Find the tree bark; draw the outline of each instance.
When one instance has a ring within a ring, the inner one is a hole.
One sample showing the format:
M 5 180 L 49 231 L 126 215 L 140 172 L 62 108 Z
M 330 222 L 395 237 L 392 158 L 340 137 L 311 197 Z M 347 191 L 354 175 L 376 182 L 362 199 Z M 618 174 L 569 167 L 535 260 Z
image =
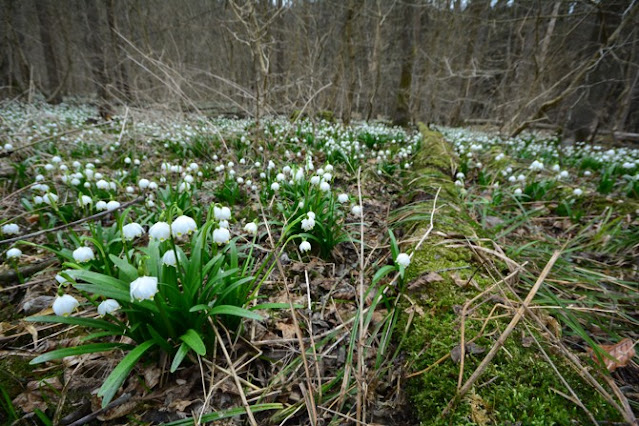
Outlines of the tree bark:
M 53 25 L 50 7 L 48 1 L 39 1 L 35 3 L 39 25 L 40 36 L 48 79 L 48 85 L 47 90 L 50 92 L 46 101 L 53 104 L 57 104 L 62 101 L 62 97 L 60 91 L 61 86 L 59 76 L 59 70 L 57 58 L 54 46 L 53 33 Z

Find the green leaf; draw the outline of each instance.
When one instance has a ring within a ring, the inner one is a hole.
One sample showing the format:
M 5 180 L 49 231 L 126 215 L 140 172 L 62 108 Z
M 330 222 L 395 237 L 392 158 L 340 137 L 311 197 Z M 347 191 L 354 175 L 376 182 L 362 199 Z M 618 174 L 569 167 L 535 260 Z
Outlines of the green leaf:
M 137 362 L 147 350 L 154 346 L 154 342 L 149 340 L 136 347 L 128 353 L 109 375 L 99 390 L 98 395 L 103 398 L 102 403 L 102 408 L 106 407 L 112 399 L 131 371 Z
M 262 304 L 258 304 L 251 308 L 252 312 L 253 310 L 270 309 L 289 309 L 290 305 L 287 303 L 264 303 Z M 293 304 L 293 308 L 296 309 L 301 309 L 305 308 L 305 306 L 301 304 Z
M 389 231 L 391 254 L 392 252 L 393 260 L 396 259 L 399 253 L 399 250 L 396 239 L 393 232 L 389 228 L 388 233 Z
M 90 353 L 109 351 L 118 348 L 130 347 L 130 345 L 119 343 L 96 343 L 94 344 L 89 344 L 81 346 L 60 349 L 51 351 L 38 356 L 30 361 L 31 365 L 72 356 Z
M 129 283 L 107 275 L 85 270 L 73 270 L 68 272 L 68 274 L 75 279 L 80 279 L 84 281 L 95 285 L 101 288 L 112 288 L 119 289 L 127 291 L 129 290 Z
M 187 355 L 190 348 L 186 343 L 182 343 L 177 352 L 174 358 L 170 368 L 170 372 L 172 373 L 176 371 L 179 367 L 186 356 Z
M 109 257 L 113 263 L 119 270 L 120 274 L 120 278 L 130 282 L 134 281 L 138 277 L 138 273 L 137 268 L 130 264 L 125 260 L 118 257 L 112 254 L 109 254 Z
M 67 317 L 51 315 L 52 316 L 33 316 L 25 318 L 25 321 L 32 322 L 58 323 L 83 326 L 89 328 L 100 329 L 112 332 L 116 334 L 123 334 L 124 330 L 122 327 L 104 320 L 84 318 L 69 316 Z
M 372 285 L 374 285 L 378 282 L 385 276 L 389 273 L 395 270 L 395 266 L 389 265 L 385 265 L 376 272 L 372 280 Z
M 206 348 L 199 334 L 193 329 L 189 329 L 186 333 L 179 337 L 185 343 L 198 354 L 202 356 L 206 354 Z
M 234 316 L 243 317 L 260 321 L 264 319 L 259 315 L 246 309 L 235 306 L 229 305 L 219 305 L 221 306 L 216 306 L 210 309 L 209 315 L 230 315 Z
M 200 419 L 202 423 L 206 423 L 246 414 L 246 409 L 243 407 L 235 407 L 227 410 L 209 413 L 205 415 Z M 253 413 L 270 410 L 280 410 L 284 408 L 283 404 L 279 403 L 267 403 L 263 404 L 257 404 L 249 406 L 249 410 Z M 185 419 L 181 419 L 164 425 L 168 426 L 186 426 L 194 424 L 194 418 L 187 418 Z

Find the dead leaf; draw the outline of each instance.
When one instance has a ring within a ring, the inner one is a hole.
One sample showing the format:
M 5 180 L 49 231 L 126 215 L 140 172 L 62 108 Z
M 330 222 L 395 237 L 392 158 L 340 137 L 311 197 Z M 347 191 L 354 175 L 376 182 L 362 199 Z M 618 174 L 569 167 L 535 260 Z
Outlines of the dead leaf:
M 127 415 L 131 413 L 138 405 L 138 401 L 128 401 L 109 410 L 102 414 L 97 417 L 99 421 L 105 421 L 117 419 Z
M 161 375 L 161 369 L 156 366 L 152 366 L 144 370 L 143 376 L 144 375 L 145 382 L 149 389 L 152 389 L 159 383 Z
M 492 423 L 486 408 L 487 404 L 480 396 L 473 392 L 468 397 L 471 408 L 471 417 L 474 423 L 479 426 L 483 426 L 488 425 Z
M 195 401 L 183 400 L 176 400 L 172 402 L 171 402 L 168 407 L 170 411 L 177 411 L 184 412 L 187 407 L 191 405 Z
M 54 376 L 40 380 L 31 381 L 27 383 L 27 391 L 34 391 L 42 389 L 42 388 L 49 389 L 61 390 L 63 387 L 58 376 Z
M 42 397 L 41 392 L 37 391 L 28 391 L 20 394 L 12 401 L 13 406 L 18 407 L 25 413 L 31 413 L 38 409 L 44 412 L 47 408 L 47 404 Z
M 295 338 L 296 335 L 294 326 L 290 324 L 282 322 L 278 322 L 275 327 L 282 332 L 282 334 L 283 338 L 287 339 L 291 339 Z
M 442 276 L 435 272 L 429 272 L 428 274 L 420 276 L 419 278 L 409 284 L 408 287 L 409 290 L 414 290 L 426 284 L 432 284 L 430 283 L 440 282 L 444 280 Z
M 411 313 L 416 314 L 420 317 L 423 317 L 424 315 L 425 314 L 423 309 L 418 305 L 415 304 L 410 306 L 404 310 L 405 313 L 410 315 Z
M 470 342 L 465 345 L 465 355 L 472 355 L 479 354 L 485 352 L 485 348 L 474 343 Z M 457 345 L 452 349 L 450 354 L 452 359 L 454 363 L 459 363 L 461 359 L 461 345 Z
M 636 354 L 632 340 L 628 338 L 626 338 L 613 345 L 600 345 L 601 349 L 609 354 L 613 359 L 607 357 L 603 357 L 604 363 L 609 372 L 613 372 L 618 368 L 625 367 Z M 588 351 L 595 362 L 600 363 L 599 358 L 592 349 L 588 348 Z
M 462 288 L 466 287 L 469 283 L 469 280 L 463 279 L 461 277 L 457 272 L 454 272 L 450 274 L 450 275 L 456 285 Z

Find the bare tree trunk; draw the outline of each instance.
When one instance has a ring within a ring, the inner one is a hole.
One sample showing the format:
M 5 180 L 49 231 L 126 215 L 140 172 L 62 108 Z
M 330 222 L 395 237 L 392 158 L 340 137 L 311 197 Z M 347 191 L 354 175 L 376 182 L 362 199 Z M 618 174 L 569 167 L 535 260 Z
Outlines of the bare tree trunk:
M 414 30 L 419 18 L 419 15 L 413 5 L 406 3 L 401 6 L 403 18 L 405 23 L 412 23 L 412 25 L 406 25 L 401 28 L 400 33 L 400 47 L 402 54 L 402 61 L 400 75 L 399 85 L 397 93 L 395 109 L 392 122 L 396 125 L 405 126 L 410 123 L 410 98 L 413 76 L 413 69 L 415 56 L 414 35 Z
M 114 53 L 114 57 L 116 61 L 117 73 L 117 85 L 125 100 L 129 101 L 131 100 L 131 96 L 128 73 L 125 61 L 121 54 L 125 53 L 123 48 L 122 41 L 119 35 L 114 10 L 114 0 L 106 0 L 105 4 L 106 6 L 108 26 L 110 32 L 112 47 Z
M 54 104 L 60 103 L 63 100 L 60 92 L 61 86 L 59 76 L 59 70 L 56 53 L 55 53 L 53 37 L 53 24 L 51 16 L 51 12 L 48 1 L 40 1 L 35 3 L 39 25 L 40 34 L 48 80 L 48 88 L 49 93 L 47 101 Z
M 106 65 L 103 46 L 100 35 L 100 28 L 102 27 L 99 14 L 95 0 L 85 0 L 86 12 L 87 36 L 87 44 L 89 52 L 91 65 L 98 96 L 99 110 L 101 116 L 107 120 L 112 113 L 109 103 L 109 94 L 107 87 L 109 82 L 106 70 Z

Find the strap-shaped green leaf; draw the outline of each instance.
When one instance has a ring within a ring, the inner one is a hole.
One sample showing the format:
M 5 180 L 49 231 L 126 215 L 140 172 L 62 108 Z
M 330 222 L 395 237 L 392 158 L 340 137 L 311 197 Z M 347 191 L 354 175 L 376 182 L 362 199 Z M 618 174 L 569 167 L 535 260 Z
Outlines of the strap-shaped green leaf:
M 89 344 L 81 346 L 65 348 L 51 351 L 38 356 L 29 362 L 31 364 L 37 364 L 66 357 L 90 353 L 102 352 L 120 348 L 130 347 L 130 345 L 119 343 L 98 343 L 94 344 Z
M 107 406 L 139 359 L 144 355 L 144 353 L 154 346 L 154 342 L 149 340 L 136 347 L 128 353 L 109 375 L 98 392 L 98 396 L 103 397 L 102 404 L 103 408 Z
M 193 329 L 189 329 L 186 333 L 181 336 L 180 335 L 180 339 L 199 355 L 206 355 L 206 348 L 199 334 Z
M 170 368 L 170 372 L 172 373 L 176 371 L 177 370 L 188 353 L 190 349 L 190 348 L 186 343 L 182 343 L 177 352 L 174 358 Z
M 248 318 L 260 321 L 264 319 L 256 313 L 240 307 L 229 305 L 220 305 L 212 308 L 209 312 L 210 315 L 229 315 Z
M 69 316 L 67 317 L 51 315 L 49 316 L 36 316 L 26 317 L 25 320 L 29 322 L 61 323 L 63 324 L 78 325 L 89 328 L 100 329 L 120 334 L 124 334 L 124 329 L 117 325 L 107 321 L 98 319 L 85 318 Z

